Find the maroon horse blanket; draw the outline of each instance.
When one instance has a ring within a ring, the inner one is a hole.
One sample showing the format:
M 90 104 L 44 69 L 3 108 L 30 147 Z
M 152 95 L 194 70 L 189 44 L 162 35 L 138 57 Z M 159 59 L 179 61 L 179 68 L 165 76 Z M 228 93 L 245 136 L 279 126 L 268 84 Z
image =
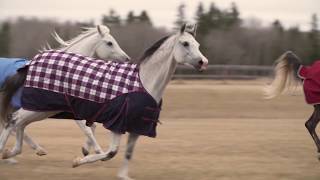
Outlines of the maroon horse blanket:
M 303 80 L 303 88 L 305 96 L 306 102 L 309 104 L 320 104 L 320 60 L 309 66 L 305 66 L 301 65 L 298 72 L 298 76 Z
M 27 64 L 28 71 L 25 84 L 22 91 L 21 103 L 23 108 L 34 111 L 58 111 L 67 112 L 73 119 L 86 119 L 89 126 L 94 122 L 102 123 L 104 127 L 114 132 L 121 133 L 129 132 L 152 137 L 156 137 L 156 128 L 160 112 L 160 106 L 144 88 L 140 80 L 139 73 L 139 68 L 137 64 L 129 63 L 120 63 L 116 62 L 99 60 L 73 53 L 58 51 L 46 51 L 35 56 L 31 62 Z
M 71 53 L 60 51 L 46 51 L 48 52 L 41 53 L 35 56 L 29 64 L 29 68 L 26 80 L 25 87 L 38 88 L 64 94 L 101 103 L 126 93 L 135 92 L 143 92 L 144 90 L 143 86 L 140 81 L 139 74 L 139 70 L 137 64 L 129 63 L 121 63 L 110 61 L 105 61 L 92 58 L 73 53 Z

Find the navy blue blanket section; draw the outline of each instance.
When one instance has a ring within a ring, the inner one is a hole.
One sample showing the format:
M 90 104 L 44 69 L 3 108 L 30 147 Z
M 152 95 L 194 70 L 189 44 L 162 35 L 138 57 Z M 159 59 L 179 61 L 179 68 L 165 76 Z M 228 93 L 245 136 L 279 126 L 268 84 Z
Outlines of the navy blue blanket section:
M 17 73 L 17 70 L 25 66 L 28 61 L 27 59 L 19 58 L 0 58 L 0 89 L 2 88 L 7 78 Z M 15 108 L 20 108 L 21 106 L 21 97 L 22 89 L 20 88 L 11 101 L 11 105 Z
M 156 129 L 160 113 L 160 107 L 153 98 L 153 97 L 144 92 L 134 92 L 121 95 L 105 103 L 99 103 L 62 94 L 50 91 L 34 88 L 24 87 L 22 97 L 22 107 L 25 109 L 35 111 L 60 111 L 64 112 L 51 118 L 65 118 L 79 120 L 86 119 L 89 126 L 94 122 L 102 123 L 105 128 L 117 133 L 123 134 L 127 132 L 133 133 L 150 137 L 156 137 Z

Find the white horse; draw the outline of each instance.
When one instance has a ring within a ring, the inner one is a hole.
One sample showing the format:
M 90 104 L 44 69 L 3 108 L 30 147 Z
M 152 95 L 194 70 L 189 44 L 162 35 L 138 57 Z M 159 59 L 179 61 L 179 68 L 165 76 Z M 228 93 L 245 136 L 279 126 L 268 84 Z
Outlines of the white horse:
M 53 37 L 59 42 L 61 46 L 59 50 L 71 52 L 81 54 L 87 56 L 93 56 L 104 60 L 127 61 L 131 58 L 122 50 L 114 38 L 111 36 L 109 28 L 103 25 L 99 25 L 94 28 L 88 28 L 76 37 L 66 42 L 60 38 L 56 32 Z M 83 154 L 86 155 L 89 151 L 91 146 L 93 146 L 96 153 L 103 153 L 102 149 L 95 139 L 94 134 L 95 126 L 92 126 L 91 129 L 85 125 L 85 121 L 76 121 L 80 128 L 85 134 L 87 138 L 86 142 L 82 148 Z M 38 144 L 34 141 L 26 134 L 25 134 L 23 138 L 26 143 L 33 149 L 36 150 L 36 155 L 46 155 L 46 151 Z M 3 134 L 6 136 L 1 136 L 0 141 L 0 151 L 1 151 L 8 138 L 7 134 Z M 9 124 L 9 129 L 13 128 L 14 124 Z M 1 96 L 1 100 L 3 99 Z
M 199 44 L 195 39 L 193 35 L 195 32 L 195 26 L 193 27 L 193 31 L 186 32 L 186 25 L 184 25 L 179 32 L 173 35 L 163 38 L 157 42 L 146 51 L 140 63 L 139 71 L 139 75 L 142 83 L 147 92 L 148 92 L 158 104 L 161 100 L 166 87 L 172 78 L 178 64 L 183 64 L 191 66 L 200 71 L 205 70 L 208 64 L 207 58 L 203 56 L 199 49 Z M 29 124 L 35 121 L 39 121 L 58 113 L 56 112 L 37 112 L 20 109 L 14 114 L 13 120 L 16 121 L 17 127 L 16 145 L 11 151 L 7 150 L 3 152 L 3 158 L 9 158 L 21 153 L 22 139 L 25 127 Z M 73 167 L 93 162 L 104 159 L 110 159 L 117 154 L 120 143 L 121 134 L 111 132 L 112 139 L 108 151 L 104 153 L 100 154 L 89 155 L 83 158 L 77 158 L 74 160 Z M 139 135 L 130 132 L 125 156 L 125 161 L 118 174 L 119 178 L 128 180 L 131 179 L 128 174 L 128 167 L 130 159 L 131 159 L 134 147 Z

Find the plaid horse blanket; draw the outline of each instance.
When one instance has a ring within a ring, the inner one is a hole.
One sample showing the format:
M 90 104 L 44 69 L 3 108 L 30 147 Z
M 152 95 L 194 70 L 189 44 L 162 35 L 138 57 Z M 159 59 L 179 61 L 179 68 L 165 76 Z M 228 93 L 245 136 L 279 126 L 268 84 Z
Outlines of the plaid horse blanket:
M 26 80 L 25 87 L 30 87 L 43 89 L 76 97 L 101 103 L 105 102 L 114 98 L 122 94 L 140 91 L 145 91 L 140 81 L 138 65 L 131 63 L 120 63 L 112 61 L 106 61 L 84 56 L 78 54 L 60 51 L 48 51 L 39 54 L 34 57 L 32 61 L 28 64 L 29 68 Z
M 303 88 L 305 96 L 305 99 L 308 104 L 312 104 L 312 105 L 316 104 L 320 104 L 320 60 L 317 61 L 316 61 L 310 66 L 300 66 L 298 73 L 298 75 L 303 81 Z
M 58 114 L 56 118 L 64 118 L 83 119 L 87 120 L 88 127 L 94 122 L 102 123 L 104 127 L 114 132 L 121 133 L 130 132 L 151 137 L 156 137 L 156 128 L 160 112 L 160 106 L 148 92 L 144 88 L 140 80 L 139 73 L 139 65 L 131 63 L 123 63 L 111 61 L 106 61 L 84 56 L 78 54 L 60 51 L 46 51 L 35 56 L 27 65 L 28 71 L 21 98 L 22 108 L 34 111 L 60 111 L 64 113 Z

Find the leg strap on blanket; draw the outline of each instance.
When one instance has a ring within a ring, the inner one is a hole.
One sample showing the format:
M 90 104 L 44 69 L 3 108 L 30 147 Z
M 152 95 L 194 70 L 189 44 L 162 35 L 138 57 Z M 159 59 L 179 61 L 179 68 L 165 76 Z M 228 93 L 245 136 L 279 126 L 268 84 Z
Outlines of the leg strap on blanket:
M 103 112 L 104 109 L 105 111 L 105 107 L 109 104 L 107 103 L 105 103 L 93 117 L 87 120 L 86 121 L 86 126 L 91 127 L 94 123 L 99 115 Z

